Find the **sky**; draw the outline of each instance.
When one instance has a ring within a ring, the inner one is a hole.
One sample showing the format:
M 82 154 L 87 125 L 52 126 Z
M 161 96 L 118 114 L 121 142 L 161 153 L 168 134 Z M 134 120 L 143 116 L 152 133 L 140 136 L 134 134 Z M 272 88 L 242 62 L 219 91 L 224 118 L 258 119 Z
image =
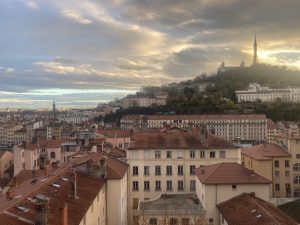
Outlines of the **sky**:
M 295 69 L 300 67 L 300 0 L 154 0 L 11 0 L 0 0 L 0 53 L 0 108 L 50 108 L 54 99 L 58 108 L 71 107 L 94 107 L 101 102 L 106 102 L 133 93 L 146 85 L 160 85 L 192 78 L 204 72 L 209 74 L 215 72 L 223 59 L 226 65 L 239 65 L 241 61 L 245 61 L 246 65 L 251 65 L 254 34 L 257 34 L 259 62 L 282 65 Z

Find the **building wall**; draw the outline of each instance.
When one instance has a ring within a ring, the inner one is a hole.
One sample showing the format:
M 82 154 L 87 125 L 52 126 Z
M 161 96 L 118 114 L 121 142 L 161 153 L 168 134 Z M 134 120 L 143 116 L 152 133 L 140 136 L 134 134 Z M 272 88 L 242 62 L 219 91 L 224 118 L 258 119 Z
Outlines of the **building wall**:
M 128 148 L 130 141 L 130 137 L 116 137 L 112 138 L 106 138 L 106 142 L 110 143 L 114 147 L 116 147 L 124 150 Z
M 220 220 L 219 213 L 218 209 L 217 209 L 216 205 L 220 203 L 228 200 L 243 193 L 248 193 L 255 192 L 256 196 L 266 201 L 269 201 L 270 195 L 269 188 L 269 184 L 236 184 L 236 189 L 232 189 L 232 185 L 219 184 L 221 185 L 205 185 L 204 183 L 204 188 L 202 188 L 203 193 L 199 192 L 200 196 L 204 195 L 205 201 L 204 207 L 206 210 L 206 216 L 208 220 L 213 218 L 213 223 L 209 224 L 219 225 Z M 198 183 L 201 187 L 201 182 Z M 199 197 L 198 195 L 199 199 L 202 199 Z
M 109 225 L 127 225 L 127 172 L 123 178 L 124 179 L 108 179 L 107 182 L 107 200 L 108 198 L 107 205 L 108 218 L 107 223 Z
M 156 149 L 151 150 L 127 150 L 127 159 L 130 166 L 129 171 L 128 188 L 129 196 L 128 198 L 129 224 L 132 224 L 133 214 L 133 202 L 138 200 L 138 201 L 156 198 L 160 195 L 161 192 L 185 193 L 195 192 L 195 190 L 191 190 L 190 183 L 192 181 L 196 182 L 197 178 L 195 174 L 190 174 L 190 166 L 195 166 L 196 169 L 200 166 L 208 165 L 223 162 L 236 162 L 241 163 L 240 153 L 240 149 L 217 149 L 205 150 L 205 158 L 200 158 L 200 149 L 193 150 L 183 149 L 176 150 Z M 155 175 L 155 166 L 161 166 L 161 175 Z M 172 176 L 166 174 L 166 166 L 172 166 Z M 150 190 L 144 190 L 144 181 L 150 181 Z M 150 171 L 150 175 L 144 175 L 144 166 L 149 166 Z M 167 191 L 167 181 L 172 181 L 172 191 Z M 155 190 L 156 181 L 161 181 L 161 190 Z M 178 190 L 178 181 L 183 181 L 184 190 Z M 139 171 L 139 175 L 133 175 L 133 166 L 137 166 Z M 155 151 L 161 151 L 161 159 L 155 159 Z M 183 175 L 178 175 L 178 166 L 183 165 Z M 138 181 L 139 190 L 133 190 L 133 182 Z M 226 152 L 225 158 L 220 158 L 219 152 L 222 150 Z M 209 151 L 215 151 L 216 158 L 210 158 Z M 166 158 L 167 151 L 172 151 L 172 158 Z M 190 154 L 191 150 L 195 152 L 195 157 L 191 159 Z M 183 157 L 178 159 L 179 152 L 183 152 Z
M 9 151 L 6 151 L 2 156 L 0 159 L 0 178 L 4 178 L 5 176 L 5 170 L 9 168 L 13 163 L 13 153 Z
M 106 204 L 106 185 L 104 185 L 98 195 L 90 206 L 82 220 L 79 225 L 107 225 L 107 219 L 106 215 L 107 211 Z M 79 196 L 79 198 L 81 197 L 85 197 L 83 196 Z

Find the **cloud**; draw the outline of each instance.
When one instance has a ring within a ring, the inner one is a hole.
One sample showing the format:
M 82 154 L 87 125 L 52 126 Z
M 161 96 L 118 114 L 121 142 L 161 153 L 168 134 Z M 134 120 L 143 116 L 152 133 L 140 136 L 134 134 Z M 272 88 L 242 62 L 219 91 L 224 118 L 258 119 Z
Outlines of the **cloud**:
M 80 14 L 80 13 L 73 10 L 62 10 L 61 12 L 63 16 L 72 20 L 81 24 L 90 24 L 93 22 L 89 19 L 85 18 L 81 15 Z
M 14 68 L 6 67 L 0 67 L 0 73 L 1 71 L 5 74 L 11 74 L 15 73 L 15 69 Z
M 34 10 L 39 9 L 39 7 L 37 3 L 35 1 L 31 0 L 26 0 L 25 2 L 27 6 L 28 7 L 32 9 L 36 9 Z

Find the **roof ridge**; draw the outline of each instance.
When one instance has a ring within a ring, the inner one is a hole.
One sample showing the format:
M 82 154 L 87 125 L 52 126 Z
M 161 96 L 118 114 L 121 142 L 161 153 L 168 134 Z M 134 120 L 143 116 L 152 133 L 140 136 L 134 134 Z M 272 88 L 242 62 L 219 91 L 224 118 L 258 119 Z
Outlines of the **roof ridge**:
M 216 173 L 216 170 L 220 168 L 221 165 L 223 165 L 224 162 L 221 162 L 221 163 L 220 162 L 218 166 L 218 163 L 215 169 L 212 170 L 214 171 L 210 171 L 212 172 L 208 175 L 210 176 L 207 176 L 206 180 L 205 178 L 204 181 L 205 183 L 215 171 Z M 209 165 L 212 166 L 217 164 L 212 164 L 214 165 Z

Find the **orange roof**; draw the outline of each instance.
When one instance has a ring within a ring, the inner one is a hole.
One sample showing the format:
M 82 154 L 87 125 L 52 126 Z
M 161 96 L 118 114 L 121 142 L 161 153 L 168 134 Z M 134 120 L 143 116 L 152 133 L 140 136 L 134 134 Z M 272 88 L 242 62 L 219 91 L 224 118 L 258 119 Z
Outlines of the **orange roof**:
M 109 155 L 111 156 L 122 157 L 126 157 L 126 151 L 122 149 L 120 149 L 116 147 L 115 147 L 112 149 L 111 150 Z
M 99 130 L 98 133 L 103 135 L 108 138 L 119 138 L 130 137 L 131 135 L 131 131 L 129 130 Z
M 197 168 L 196 170 L 196 174 L 201 183 L 206 184 L 269 184 L 272 182 L 271 181 L 259 175 L 237 163 L 219 163 L 217 164 L 210 165 L 203 167 Z
M 96 197 L 99 192 L 105 183 L 104 180 L 95 179 L 91 177 L 77 173 L 77 191 L 79 199 L 71 198 L 69 196 L 70 185 L 69 181 L 63 181 L 58 175 L 56 180 L 60 186 L 59 188 L 52 187 L 49 182 L 45 182 L 45 184 L 32 193 L 24 197 L 18 204 L 26 206 L 29 210 L 28 212 L 23 212 L 17 209 L 13 206 L 6 210 L 18 217 L 24 218 L 31 221 L 35 221 L 36 215 L 35 206 L 33 202 L 29 201 L 26 197 L 33 197 L 39 194 L 45 195 L 50 199 L 49 202 L 48 220 L 49 224 L 59 224 L 59 206 L 66 202 L 68 203 L 68 225 L 78 225 L 81 221 L 86 213 L 92 202 Z M 0 224 L 10 224 L 6 221 L 14 221 L 15 217 L 11 216 L 10 220 L 4 216 L 0 213 L 0 218 L 5 219 L 6 223 L 2 223 L 0 219 Z M 68 171 L 63 174 L 63 176 L 70 180 L 72 176 L 72 171 Z
M 129 165 L 126 163 L 120 160 L 111 158 L 112 157 L 107 157 L 106 160 L 107 169 L 106 167 L 107 174 L 107 178 L 110 179 L 122 179 L 126 173 Z
M 219 148 L 237 148 L 232 142 L 208 133 L 205 140 L 201 138 L 200 132 L 188 132 L 184 130 L 179 130 L 181 129 L 176 130 L 172 129 L 173 130 L 161 132 L 157 131 L 151 132 L 138 132 L 133 134 L 133 142 L 130 143 L 129 149 L 192 149 L 198 149 Z
M 254 195 L 244 193 L 242 194 L 222 203 L 218 204 L 217 207 L 225 219 L 228 225 L 272 225 L 274 224 L 279 225 L 297 225 L 297 222 L 295 221 L 278 208 L 272 204 L 254 196 Z
M 257 160 L 271 160 L 272 157 L 291 157 L 291 155 L 282 147 L 276 144 L 270 143 L 265 143 L 267 144 L 263 144 L 255 145 L 250 147 L 246 147 L 242 148 L 242 154 L 248 156 Z

